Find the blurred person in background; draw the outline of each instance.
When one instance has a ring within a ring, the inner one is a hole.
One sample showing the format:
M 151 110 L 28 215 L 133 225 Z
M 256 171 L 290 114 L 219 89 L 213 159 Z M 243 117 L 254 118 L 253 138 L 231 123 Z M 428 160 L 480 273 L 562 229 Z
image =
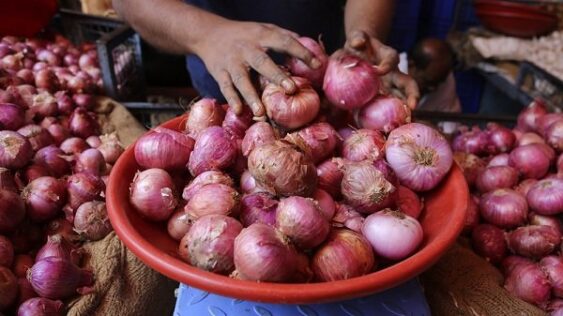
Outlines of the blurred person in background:
M 390 27 L 394 9 L 394 0 L 185 0 L 113 0 L 114 9 L 150 43 L 168 52 L 187 55 L 187 66 L 194 86 L 202 96 L 226 100 L 236 113 L 240 113 L 244 101 L 258 117 L 264 115 L 264 107 L 253 83 L 253 74 L 257 73 L 280 85 L 290 94 L 296 90 L 295 82 L 276 65 L 274 60 L 279 61 L 271 52 L 280 53 L 301 59 L 312 68 L 319 67 L 319 61 L 314 58 L 311 52 L 297 41 L 298 36 L 306 36 L 317 40 L 321 35 L 328 54 L 343 46 L 373 63 L 384 81 L 390 86 L 398 88 L 405 96 L 408 105 L 413 109 L 419 96 L 415 80 L 397 70 L 399 59 L 396 50 L 383 44 Z

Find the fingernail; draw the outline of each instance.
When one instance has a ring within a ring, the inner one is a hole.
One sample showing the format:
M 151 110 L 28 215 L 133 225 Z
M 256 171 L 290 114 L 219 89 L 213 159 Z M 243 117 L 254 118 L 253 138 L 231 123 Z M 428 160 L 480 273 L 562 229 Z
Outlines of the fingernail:
M 284 79 L 281 84 L 281 86 L 287 91 L 285 92 L 289 92 L 293 91 L 294 87 L 294 85 L 292 81 L 288 79 Z
M 312 65 L 313 69 L 315 69 L 319 68 L 321 66 L 321 62 L 317 58 L 313 58 L 311 61 L 311 67 Z

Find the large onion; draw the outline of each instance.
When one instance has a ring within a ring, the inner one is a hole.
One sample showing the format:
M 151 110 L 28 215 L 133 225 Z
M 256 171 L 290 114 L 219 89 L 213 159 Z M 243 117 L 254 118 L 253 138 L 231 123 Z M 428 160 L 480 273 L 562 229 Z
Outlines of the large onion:
M 214 170 L 223 170 L 233 165 L 236 159 L 238 152 L 236 145 L 227 132 L 223 128 L 216 126 L 211 126 L 199 132 L 199 136 L 196 140 L 194 148 L 189 158 L 188 166 L 192 175 L 196 176 L 205 171 Z
M 341 140 L 336 130 L 332 126 L 327 123 L 315 123 L 294 133 L 288 134 L 285 139 L 294 144 L 300 148 L 309 155 L 313 163 L 317 163 L 331 156 Z
M 521 225 L 526 221 L 528 210 L 528 206 L 524 197 L 516 191 L 509 189 L 497 189 L 483 195 L 480 200 L 481 215 L 487 222 L 503 228 L 510 228 Z
M 293 196 L 281 200 L 277 207 L 276 216 L 276 221 L 275 225 L 278 230 L 287 236 L 301 249 L 311 249 L 317 246 L 325 240 L 330 230 L 329 223 L 319 208 L 315 200 L 309 198 L 305 198 L 297 196 Z
M 191 136 L 195 138 L 202 131 L 208 127 L 213 126 L 220 126 L 225 116 L 225 110 L 217 103 L 215 99 L 203 98 L 191 106 L 187 122 L 186 123 L 186 132 Z
M 167 170 L 181 170 L 186 168 L 192 151 L 194 147 L 194 141 L 190 136 L 162 127 L 157 127 L 137 140 L 134 151 L 135 155 L 135 159 L 143 168 L 159 168 Z
M 527 193 L 526 197 L 530 208 L 539 214 L 544 215 L 555 215 L 563 212 L 563 179 L 545 179 L 539 181 L 533 185 L 531 187 Z
M 156 221 L 163 221 L 168 219 L 177 205 L 178 201 L 174 184 L 169 174 L 165 170 L 153 168 L 140 172 L 136 174 L 130 189 L 130 200 L 132 204 L 142 215 L 151 220 Z
M 387 134 L 394 129 L 411 121 L 411 112 L 408 106 L 401 100 L 397 98 L 388 96 L 381 96 L 374 99 L 361 109 L 358 116 L 359 125 L 363 128 L 377 130 Z

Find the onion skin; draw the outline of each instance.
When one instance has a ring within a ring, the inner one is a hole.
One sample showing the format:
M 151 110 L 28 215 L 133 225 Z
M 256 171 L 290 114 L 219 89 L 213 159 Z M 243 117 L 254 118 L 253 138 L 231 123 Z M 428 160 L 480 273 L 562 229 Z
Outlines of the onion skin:
M 304 78 L 293 76 L 292 79 L 296 86 L 296 92 L 292 95 L 287 95 L 283 87 L 279 85 L 272 83 L 267 84 L 262 94 L 262 101 L 266 109 L 267 116 L 277 124 L 285 129 L 290 130 L 296 129 L 306 125 L 315 119 L 320 109 L 320 99 L 308 80 Z
M 278 138 L 274 130 L 271 125 L 265 122 L 256 122 L 246 130 L 241 146 L 243 155 L 247 157 L 251 153 L 253 149 L 263 144 L 268 144 L 274 142 Z
M 295 245 L 301 249 L 311 249 L 321 244 L 326 238 L 330 230 L 329 222 L 318 207 L 316 201 L 310 198 L 305 198 L 297 196 L 281 199 L 278 205 L 276 213 L 276 221 L 275 225 L 278 230 L 287 236 L 293 241 Z
M 357 162 L 365 160 L 369 160 L 373 161 L 383 156 L 384 151 L 385 139 L 383 135 L 378 131 L 363 129 L 355 131 L 343 142 L 342 149 L 342 157 L 348 160 Z
M 8 307 L 14 303 L 17 297 L 18 291 L 17 280 L 13 273 L 9 269 L 5 267 L 0 266 L 0 293 L 3 295 L 0 295 L 0 311 L 4 311 Z
M 38 125 L 33 124 L 29 124 L 19 129 L 17 132 L 27 138 L 31 145 L 33 150 L 36 151 L 44 147 L 54 143 L 54 140 L 47 130 Z
M 475 155 L 463 152 L 456 151 L 453 155 L 453 158 L 458 165 L 463 170 L 464 176 L 468 183 L 470 187 L 474 185 L 478 176 L 486 167 L 486 163 L 482 159 Z
M 75 173 L 67 178 L 68 203 L 70 207 L 74 210 L 84 203 L 89 201 L 96 200 L 100 198 L 100 194 L 105 188 L 105 184 L 100 178 L 90 174 L 86 173 Z
M 20 196 L 15 193 L 11 191 L 2 189 L 0 192 L 0 233 L 4 233 L 9 232 L 15 229 L 23 220 L 25 216 L 26 212 L 25 206 L 23 201 Z
M 530 187 L 530 188 L 526 195 L 527 200 L 530 208 L 534 211 L 541 215 L 554 215 L 563 213 L 563 179 L 545 179 L 539 181 Z
M 186 168 L 192 152 L 195 142 L 190 136 L 165 128 L 159 127 L 144 135 L 136 142 L 134 151 L 136 160 L 143 168 L 158 168 L 168 170 L 181 170 Z
M 493 167 L 487 167 L 477 178 L 476 182 L 476 186 L 479 191 L 483 193 L 489 192 L 501 188 L 511 188 L 518 183 L 518 172 L 516 169 L 509 166 L 497 166 Z
M 331 158 L 317 165 L 318 187 L 323 190 L 330 194 L 334 199 L 339 199 L 341 195 L 340 191 L 341 183 L 343 176 L 342 170 L 338 166 L 343 164 L 335 158 Z
M 397 185 L 397 199 L 396 203 L 398 210 L 413 218 L 418 219 L 424 207 L 424 204 L 420 197 L 413 191 L 401 185 Z
M 18 133 L 11 131 L 3 130 L 5 131 L 0 131 L 0 167 L 11 169 L 16 169 L 21 168 L 27 164 L 31 159 L 33 155 L 33 151 L 31 145 L 27 139 Z
M 70 174 L 71 168 L 69 161 L 64 157 L 64 152 L 59 148 L 53 145 L 50 145 L 37 151 L 33 159 L 34 163 L 37 164 L 42 165 L 48 169 L 55 177 L 61 177 L 67 174 Z
M 228 108 L 226 112 L 225 117 L 222 123 L 222 126 L 225 131 L 231 135 L 237 138 L 242 139 L 245 135 L 246 130 L 253 124 L 253 114 L 248 106 L 243 106 L 242 111 L 239 115 L 235 114 L 231 107 Z
M 528 221 L 530 225 L 541 225 L 550 226 L 556 229 L 559 233 L 563 235 L 563 223 L 555 216 L 549 216 L 541 215 L 533 213 L 530 213 L 528 217 Z
M 41 177 L 32 181 L 22 192 L 22 197 L 26 203 L 27 215 L 32 221 L 39 222 L 45 221 L 53 218 L 58 214 L 66 202 L 67 197 L 67 193 L 65 185 L 63 181 L 52 177 Z
M 552 289 L 553 296 L 563 298 L 563 258 L 559 256 L 554 256 L 553 255 L 542 258 L 539 263 L 541 267 L 546 273 L 550 282 Z
M 96 241 L 105 238 L 113 229 L 109 220 L 105 203 L 101 201 L 91 201 L 83 204 L 78 208 L 74 217 L 74 223 L 75 231 L 81 236 L 91 241 Z
M 274 194 L 276 193 L 268 189 L 264 188 L 257 184 L 255 179 L 254 178 L 250 173 L 248 170 L 244 170 L 240 178 L 240 187 L 243 193 L 248 194 L 262 192 L 271 193 L 269 194 Z
M 500 153 L 504 153 L 510 151 L 513 147 L 516 140 L 515 136 L 510 129 L 498 124 L 494 123 L 487 123 L 487 130 L 488 146 L 487 151 L 491 154 Z
M 93 274 L 89 271 L 80 269 L 71 262 L 67 260 L 57 257 L 48 257 L 41 260 L 37 261 L 29 271 L 27 277 L 32 285 L 34 290 L 39 296 L 51 299 L 61 299 L 70 297 L 75 294 L 79 287 L 90 286 L 93 282 Z
M 510 154 L 509 161 L 510 166 L 511 166 L 518 170 L 523 178 L 528 178 L 539 179 L 547 174 L 550 164 L 550 159 L 540 146 L 540 144 L 533 144 L 529 145 L 521 146 L 515 148 Z
M 44 298 L 30 298 L 21 304 L 18 310 L 17 316 L 64 316 L 64 306 L 63 302 L 59 300 L 55 301 Z
M 89 148 L 88 144 L 81 138 L 77 137 L 71 137 L 66 139 L 60 144 L 59 148 L 65 153 L 69 155 L 72 154 L 78 154 Z
M 296 251 L 290 243 L 287 237 L 273 227 L 262 223 L 255 223 L 243 229 L 239 235 L 235 238 L 234 247 L 234 260 L 236 271 L 241 274 L 244 279 L 265 282 L 283 282 L 291 279 L 296 271 L 298 262 Z
M 389 136 L 385 145 L 386 149 L 386 160 L 395 172 L 401 184 L 415 191 L 427 191 L 435 187 L 444 177 L 449 171 L 453 162 L 452 153 L 448 143 L 443 136 L 433 129 L 425 125 L 418 123 L 411 123 L 402 126 L 392 131 Z
M 101 140 L 101 145 L 97 149 L 101 152 L 103 156 L 105 161 L 110 164 L 114 164 L 120 156 L 124 151 L 124 149 L 119 140 L 115 132 L 110 134 L 100 136 Z
M 170 175 L 162 169 L 153 168 L 137 173 L 130 188 L 130 202 L 143 216 L 153 221 L 164 221 L 168 219 L 178 204 L 175 187 Z
M 487 133 L 481 130 L 477 127 L 473 127 L 470 131 L 466 131 L 461 133 L 454 138 L 452 144 L 452 149 L 455 151 L 463 152 L 477 155 L 481 155 L 487 153 L 488 138 Z
M 232 166 L 236 160 L 238 152 L 236 145 L 225 130 L 220 127 L 212 126 L 200 132 L 198 137 L 196 140 L 194 148 L 189 158 L 188 166 L 191 174 L 195 177 L 205 171 L 214 170 L 224 170 Z
M 76 172 L 83 172 L 92 174 L 96 176 L 101 176 L 105 171 L 106 163 L 103 155 L 98 149 L 94 148 L 90 148 L 85 150 L 77 156 L 75 163 L 74 170 Z
M 18 105 L 9 103 L 4 103 L 0 102 L 0 130 L 16 130 L 23 126 L 25 122 L 24 117 L 24 109 Z
M 234 186 L 234 181 L 229 176 L 219 171 L 210 170 L 202 173 L 193 179 L 189 184 L 184 187 L 182 196 L 184 200 L 188 201 L 203 187 L 207 185 L 216 183 L 223 184 L 229 186 Z
M 352 163 L 346 164 L 344 168 L 343 178 L 341 184 L 341 191 L 344 198 L 349 205 L 353 206 L 356 210 L 365 214 L 370 214 L 391 205 L 396 197 L 396 187 L 384 177 L 383 173 L 376 169 L 371 163 L 367 162 Z
M 214 214 L 203 216 L 195 221 L 187 234 L 181 241 L 179 251 L 181 257 L 192 265 L 200 269 L 217 273 L 227 275 L 234 270 L 234 240 L 244 227 L 236 219 L 224 215 Z
M 321 189 L 317 189 L 314 193 L 312 197 L 316 202 L 319 209 L 324 217 L 329 221 L 332 219 L 335 213 L 335 208 L 336 208 L 334 199 L 325 191 Z
M 240 195 L 236 190 L 229 186 L 218 183 L 212 183 L 214 184 L 209 184 L 202 187 L 194 194 L 188 202 L 184 210 L 193 217 L 198 218 L 207 215 L 215 214 L 226 215 L 232 215 L 234 216 L 238 214 L 240 210 Z
M 275 142 L 262 145 L 254 149 L 249 156 L 248 161 L 248 170 L 260 186 L 279 195 L 286 196 L 296 195 L 301 196 L 310 196 L 316 188 L 317 180 L 316 169 L 314 165 L 304 153 L 299 151 L 295 146 L 283 141 L 275 141 Z
M 332 219 L 332 226 L 339 228 L 345 227 L 349 229 L 358 233 L 361 233 L 361 229 L 364 221 L 364 217 L 358 212 L 354 210 L 351 206 L 341 203 L 336 203 L 335 214 Z
M 522 181 L 514 188 L 514 189 L 523 196 L 527 198 L 527 194 L 532 187 L 534 185 L 539 181 L 535 179 L 526 179 Z
M 388 96 L 380 96 L 368 102 L 360 111 L 358 117 L 359 126 L 368 129 L 377 130 L 387 134 L 397 127 L 411 122 L 411 112 L 408 106 L 401 100 L 397 98 Z
M 561 234 L 559 230 L 550 226 L 538 225 L 532 225 L 530 226 L 526 226 L 520 227 L 509 233 L 507 236 L 508 245 L 511 251 L 522 256 L 533 258 L 540 258 L 549 254 L 555 250 L 561 244 Z
M 316 280 L 325 282 L 348 279 L 364 275 L 372 271 L 376 264 L 376 260 L 369 242 L 360 234 L 347 229 L 333 229 L 329 235 L 326 242 L 314 253 L 311 262 L 311 266 Z
M 186 123 L 186 128 L 185 132 L 195 139 L 201 131 L 211 126 L 220 126 L 224 120 L 225 112 L 215 99 L 203 98 L 191 106 L 187 122 Z
M 538 265 L 534 263 L 521 263 L 523 264 L 516 265 L 506 276 L 504 287 L 506 289 L 513 295 L 527 302 L 543 308 L 545 308 L 550 295 L 551 288 L 548 280 L 544 272 L 540 269 Z
M 294 144 L 309 155 L 310 158 L 315 164 L 331 156 L 341 140 L 338 134 L 330 124 L 321 122 L 313 124 L 294 133 L 288 134 L 285 139 Z
M 169 236 L 175 240 L 180 241 L 187 233 L 189 231 L 195 220 L 192 216 L 184 211 L 182 207 L 171 216 L 168 222 L 167 227 L 168 232 Z
M 0 266 L 3 266 L 9 268 L 12 266 L 12 262 L 14 261 L 14 250 L 13 246 L 11 242 L 8 238 L 1 235 L 0 236 Z
M 491 224 L 478 224 L 473 230 L 471 237 L 472 246 L 476 253 L 483 257 L 488 261 L 494 264 L 500 263 L 507 255 L 507 244 L 505 238 L 505 234 L 503 230 Z
M 323 89 L 328 100 L 334 105 L 346 110 L 352 110 L 360 108 L 366 104 L 378 94 L 381 83 L 379 77 L 373 65 L 357 56 L 345 53 L 341 49 L 330 56 L 323 83 Z
M 84 138 L 94 135 L 100 135 L 100 127 L 98 123 L 95 119 L 91 112 L 88 112 L 82 108 L 76 108 L 71 115 L 69 121 L 69 128 L 72 134 L 79 137 Z
M 497 189 L 483 195 L 480 200 L 481 217 L 488 222 L 502 228 L 510 228 L 522 225 L 526 221 L 528 210 L 528 206 L 524 197 L 516 191 L 509 189 Z
M 318 89 L 322 88 L 324 77 L 328 63 L 328 56 L 327 56 L 322 42 L 318 42 L 313 39 L 306 37 L 299 37 L 297 40 L 306 48 L 313 53 L 314 57 L 320 62 L 320 66 L 315 69 L 310 68 L 309 66 L 299 59 L 294 57 L 289 58 L 286 64 L 292 74 L 308 79 L 315 88 Z
M 278 206 L 278 201 L 274 199 L 274 196 L 268 193 L 262 192 L 255 193 L 244 195 L 241 201 L 241 209 L 240 220 L 244 227 L 247 227 L 257 222 L 269 225 L 274 227 L 276 220 L 276 210 Z

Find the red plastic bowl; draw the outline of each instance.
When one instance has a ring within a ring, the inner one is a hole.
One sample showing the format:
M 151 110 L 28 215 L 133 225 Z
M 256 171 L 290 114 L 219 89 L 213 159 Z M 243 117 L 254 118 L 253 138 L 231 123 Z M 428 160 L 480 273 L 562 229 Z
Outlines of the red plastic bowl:
M 525 38 L 533 37 L 548 34 L 556 29 L 558 21 L 556 16 L 549 14 L 539 13 L 532 10 L 528 12 L 524 12 L 505 10 L 482 9 L 477 8 L 475 12 L 482 24 L 487 28 L 495 32 L 507 35 Z
M 407 259 L 386 268 L 364 276 L 345 280 L 325 283 L 292 284 L 270 283 L 261 283 L 239 280 L 201 270 L 191 266 L 177 257 L 178 242 L 168 237 L 165 225 L 152 223 L 141 218 L 131 205 L 128 198 L 130 184 L 138 168 L 134 158 L 133 146 L 130 146 L 119 159 L 112 170 L 107 190 L 107 204 L 110 220 L 117 234 L 127 247 L 147 265 L 172 279 L 212 293 L 240 299 L 276 303 L 290 303 L 295 304 L 337 301 L 364 296 L 384 290 L 400 284 L 419 274 L 436 262 L 440 257 L 455 241 L 463 226 L 469 196 L 467 184 L 460 169 L 455 165 L 439 187 L 425 196 L 425 210 L 420 219 L 425 234 L 423 243 L 419 251 Z M 171 129 L 182 130 L 186 120 L 185 115 L 162 125 Z

